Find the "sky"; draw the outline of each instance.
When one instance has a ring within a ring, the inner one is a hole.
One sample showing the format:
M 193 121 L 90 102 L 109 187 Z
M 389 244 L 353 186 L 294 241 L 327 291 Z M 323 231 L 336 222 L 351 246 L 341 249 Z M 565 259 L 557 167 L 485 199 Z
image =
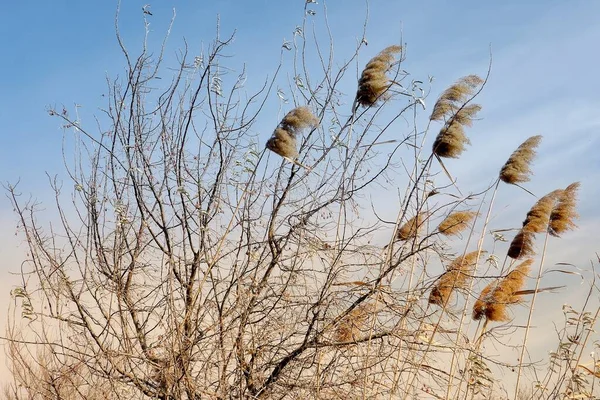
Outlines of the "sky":
M 550 258 L 586 267 L 600 249 L 600 212 L 596 204 L 600 194 L 600 79 L 598 75 L 600 32 L 600 1 L 510 1 L 496 2 L 466 1 L 390 1 L 319 1 L 311 7 L 319 14 L 326 4 L 334 39 L 336 60 L 341 63 L 352 51 L 361 34 L 364 17 L 368 7 L 367 45 L 360 59 L 364 63 L 386 46 L 403 41 L 406 45 L 406 69 L 421 77 L 434 76 L 432 93 L 438 93 L 462 75 L 486 73 L 491 53 L 493 58 L 490 80 L 478 100 L 484 107 L 470 135 L 472 145 L 459 161 L 448 162 L 455 176 L 467 176 L 458 184 L 484 188 L 511 152 L 529 136 L 541 133 L 544 137 L 528 189 L 539 195 L 581 180 L 580 229 L 551 250 Z M 47 174 L 64 176 L 62 145 L 63 132 L 57 120 L 49 117 L 46 109 L 79 106 L 87 121 L 105 104 L 102 94 L 106 93 L 106 77 L 122 74 L 125 66 L 115 36 L 116 0 L 3 2 L 0 17 L 0 47 L 3 51 L 0 75 L 0 180 L 4 185 L 18 182 L 23 193 L 47 202 L 51 200 Z M 236 31 L 236 39 L 229 51 L 236 63 L 248 65 L 248 76 L 263 79 L 277 66 L 283 41 L 291 39 L 295 27 L 302 22 L 304 0 L 268 1 L 223 1 L 163 0 L 149 3 L 151 43 L 161 40 L 175 9 L 176 17 L 164 60 L 172 63 L 185 38 L 192 53 L 213 40 L 218 14 L 222 35 Z M 10 290 L 18 280 L 15 276 L 24 257 L 23 237 L 16 234 L 16 216 L 8 199 L 0 195 L 0 310 L 7 307 Z M 125 0 L 121 6 L 119 29 L 129 49 L 138 49 L 143 36 L 142 6 L 150 1 Z M 519 221 L 533 202 L 515 187 L 502 190 L 496 208 L 499 214 Z M 578 291 L 563 293 L 565 301 L 579 302 Z M 0 374 L 4 368 L 4 354 L 0 354 Z M 0 312 L 0 330 L 7 318 Z M 391 219 L 397 210 L 390 208 Z

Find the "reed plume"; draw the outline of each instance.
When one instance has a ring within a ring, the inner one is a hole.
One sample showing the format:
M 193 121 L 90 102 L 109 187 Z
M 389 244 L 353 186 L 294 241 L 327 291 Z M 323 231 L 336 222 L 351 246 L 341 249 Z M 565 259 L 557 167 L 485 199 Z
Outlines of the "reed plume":
M 440 277 L 435 286 L 431 290 L 429 298 L 429 304 L 434 304 L 445 308 L 449 301 L 452 293 L 456 289 L 466 289 L 469 277 L 471 276 L 477 261 L 479 255 L 484 252 L 474 251 L 455 259 L 448 267 L 446 271 Z
M 528 212 L 523 223 L 523 227 L 514 238 L 509 247 L 507 255 L 514 259 L 518 259 L 531 256 L 535 254 L 533 245 L 536 233 L 546 232 L 549 228 L 550 216 L 557 202 L 563 191 L 558 189 L 540 198 Z
M 540 134 L 529 138 L 518 147 L 511 155 L 500 171 L 499 178 L 504 182 L 510 184 L 515 184 L 529 181 L 531 172 L 530 165 L 536 154 L 536 147 L 540 144 L 542 137 Z
M 445 120 L 445 123 L 434 141 L 432 152 L 440 157 L 453 158 L 458 158 L 465 149 L 465 145 L 471 144 L 464 131 L 464 126 L 471 126 L 473 119 L 480 110 L 481 106 L 477 104 L 467 104 L 473 96 L 476 90 L 484 81 L 474 74 L 464 77 L 444 91 L 435 104 L 429 120 Z
M 562 194 L 563 190 L 559 189 L 551 192 L 539 199 L 532 207 L 527 214 L 525 219 L 523 222 L 523 228 L 531 232 L 537 233 L 541 233 L 547 230 L 552 210 L 553 210 L 558 199 Z
M 535 255 L 535 251 L 533 245 L 535 237 L 535 233 L 521 229 L 511 242 L 507 254 L 509 258 L 518 259 Z
M 558 197 L 558 200 L 550 215 L 549 230 L 550 234 L 557 237 L 564 233 L 577 227 L 577 226 L 573 221 L 579 217 L 576 211 L 577 196 L 577 192 L 580 186 L 580 182 L 576 182 L 566 187 Z
M 356 96 L 356 100 L 357 104 L 365 107 L 369 107 L 375 104 L 380 100 L 386 100 L 385 94 L 392 84 L 392 83 L 386 74 L 391 68 L 395 60 L 395 54 L 402 51 L 402 47 L 398 45 L 393 45 L 386 48 L 368 62 L 362 73 L 358 83 L 358 88 Z
M 477 215 L 477 212 L 469 211 L 458 211 L 448 215 L 440 224 L 438 227 L 438 231 L 443 234 L 447 236 L 457 235 L 469 227 L 470 224 Z
M 307 107 L 297 107 L 289 112 L 280 122 L 278 126 L 274 131 L 272 137 L 266 142 L 266 147 L 270 150 L 281 156 L 290 159 L 295 159 L 298 155 L 296 136 L 305 128 L 313 128 L 318 126 L 318 120 Z
M 422 213 L 418 213 L 418 214 L 411 218 L 398 229 L 396 236 L 396 240 L 403 240 L 403 241 L 415 238 L 418 234 L 420 228 L 424 221 L 424 217 Z
M 520 292 L 530 271 L 531 266 L 534 260 L 528 259 L 513 269 L 507 276 L 500 280 L 491 283 L 484 288 L 481 293 L 473 308 L 473 319 L 478 320 L 484 317 L 489 321 L 505 321 L 510 320 L 507 311 L 507 306 L 521 302 L 522 295 Z

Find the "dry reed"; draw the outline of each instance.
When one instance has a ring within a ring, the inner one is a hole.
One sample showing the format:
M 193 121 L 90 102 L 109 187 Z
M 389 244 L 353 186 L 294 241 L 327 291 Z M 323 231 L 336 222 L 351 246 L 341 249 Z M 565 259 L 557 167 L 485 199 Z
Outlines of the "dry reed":
M 504 182 L 510 184 L 522 183 L 529 181 L 531 172 L 530 165 L 536 154 L 536 147 L 540 144 L 542 137 L 540 134 L 529 138 L 518 147 L 511 155 L 500 171 L 499 178 Z
M 437 305 L 445 308 L 449 302 L 452 292 L 456 289 L 466 289 L 468 280 L 471 276 L 477 261 L 478 257 L 483 252 L 474 251 L 455 259 L 448 267 L 446 271 L 440 277 L 430 293 L 429 299 L 429 303 Z
M 550 234 L 557 237 L 566 232 L 573 229 L 577 226 L 573 221 L 579 217 L 576 211 L 577 196 L 577 192 L 580 186 L 580 182 L 575 182 L 564 189 L 558 197 L 558 201 L 550 214 L 549 231 Z
M 521 302 L 522 295 L 520 292 L 530 271 L 531 266 L 534 260 L 528 259 L 516 267 L 505 277 L 499 281 L 492 282 L 484 288 L 474 305 L 473 310 L 473 319 L 478 320 L 484 317 L 489 321 L 505 321 L 510 320 L 507 311 L 507 306 Z
M 422 213 L 418 213 L 418 214 L 410 219 L 398 229 L 396 236 L 396 240 L 407 240 L 415 238 L 418 234 L 419 230 L 422 225 L 424 221 L 424 217 Z
M 562 194 L 563 190 L 559 189 L 549 193 L 538 200 L 532 207 L 527 214 L 525 219 L 523 222 L 523 228 L 531 232 L 537 233 L 541 233 L 547 230 L 552 210 L 553 210 L 558 199 Z
M 438 231 L 444 235 L 449 236 L 456 235 L 467 229 L 473 220 L 477 216 L 477 212 L 469 211 L 458 211 L 448 215 L 440 224 L 438 227 Z
M 380 100 L 386 100 L 386 94 L 392 83 L 386 74 L 391 68 L 395 60 L 395 54 L 402 51 L 402 46 L 394 45 L 386 48 L 368 62 L 362 73 L 358 83 L 358 88 L 356 96 L 356 100 L 357 104 L 367 107 L 374 105 Z
M 483 82 L 481 78 L 475 75 L 470 75 L 460 79 L 459 81 L 444 91 L 435 104 L 429 120 L 447 120 L 435 140 L 432 149 L 433 153 L 440 157 L 454 158 L 458 158 L 465 148 L 470 142 L 464 132 L 464 126 L 471 126 L 474 118 L 481 108 L 479 104 L 466 104 L 473 96 L 476 90 Z
M 533 244 L 534 243 L 535 233 L 521 229 L 511 242 L 507 254 L 509 258 L 518 259 L 535 255 L 535 252 Z
M 270 150 L 283 157 L 293 159 L 298 156 L 297 143 L 296 137 L 304 128 L 313 128 L 318 126 L 318 120 L 307 107 L 297 107 L 289 112 L 280 122 L 278 126 L 274 131 L 272 137 L 266 142 L 266 147 Z
M 562 194 L 563 190 L 558 189 L 540 198 L 528 212 L 523 223 L 523 227 L 514 238 L 509 247 L 507 255 L 514 259 L 518 259 L 531 256 L 535 254 L 533 245 L 536 233 L 541 233 L 549 230 L 550 216 L 556 204 L 558 199 Z

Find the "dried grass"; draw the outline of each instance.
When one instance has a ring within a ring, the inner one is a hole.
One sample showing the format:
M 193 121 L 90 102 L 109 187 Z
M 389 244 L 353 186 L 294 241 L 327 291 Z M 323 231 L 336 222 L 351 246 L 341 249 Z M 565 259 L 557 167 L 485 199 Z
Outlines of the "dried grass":
M 575 182 L 564 189 L 558 197 L 558 200 L 555 206 L 550 213 L 549 232 L 552 235 L 557 237 L 566 232 L 574 229 L 578 226 L 574 222 L 579 216 L 576 210 L 577 196 L 577 192 L 580 186 L 580 182 Z
M 518 147 L 511 155 L 502 168 L 499 176 L 502 181 L 509 184 L 523 183 L 529 181 L 531 173 L 530 165 L 536 154 L 536 149 L 541 141 L 542 137 L 540 134 L 529 138 Z
M 438 227 L 438 231 L 443 234 L 447 236 L 457 235 L 458 234 L 469 228 L 469 226 L 478 213 L 471 211 L 458 211 L 448 215 L 440 224 Z
M 368 62 L 362 73 L 358 83 L 358 88 L 356 96 L 356 100 L 357 104 L 367 107 L 374 105 L 379 101 L 387 98 L 385 95 L 392 83 L 386 74 L 391 68 L 395 60 L 395 54 L 402 51 L 402 46 L 394 45 L 386 48 Z
M 281 121 L 271 137 L 266 143 L 266 147 L 270 150 L 283 157 L 293 159 L 298 156 L 297 143 L 296 137 L 304 128 L 313 128 L 318 126 L 318 120 L 307 107 L 299 107 L 290 111 Z
M 478 320 L 485 316 L 488 321 L 508 321 L 509 317 L 507 311 L 507 306 L 521 302 L 522 295 L 518 293 L 523 287 L 534 259 L 528 259 L 516 267 L 505 277 L 499 281 L 493 282 L 484 288 L 474 305 L 473 310 L 473 319 Z
M 429 298 L 429 303 L 445 308 L 449 302 L 452 292 L 456 289 L 465 289 L 467 285 L 468 281 L 472 274 L 478 258 L 483 252 L 474 251 L 455 259 L 448 267 L 446 271 L 440 277 L 435 286 L 431 290 Z
M 429 120 L 446 120 L 444 126 L 440 131 L 435 140 L 432 149 L 433 153 L 440 157 L 453 158 L 458 158 L 465 149 L 465 146 L 470 143 L 464 132 L 464 126 L 471 126 L 473 119 L 480 110 L 481 106 L 477 104 L 466 104 L 472 97 L 479 86 L 483 83 L 482 79 L 475 75 L 470 75 L 460 79 L 459 81 L 444 91 L 435 104 Z
M 422 225 L 424 221 L 424 216 L 422 213 L 418 213 L 418 214 L 410 219 L 398 229 L 396 236 L 396 240 L 403 240 L 403 241 L 416 238 L 418 234 L 419 230 Z

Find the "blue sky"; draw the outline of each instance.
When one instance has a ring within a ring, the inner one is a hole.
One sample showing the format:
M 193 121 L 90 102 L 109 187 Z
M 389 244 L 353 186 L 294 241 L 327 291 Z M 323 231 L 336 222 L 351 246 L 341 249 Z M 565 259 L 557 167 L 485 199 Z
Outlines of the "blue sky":
M 369 6 L 368 46 L 360 57 L 363 64 L 381 49 L 402 39 L 407 45 L 406 69 L 423 78 L 435 76 L 430 103 L 446 87 L 461 76 L 472 73 L 486 74 L 491 45 L 493 57 L 491 79 L 478 101 L 483 105 L 482 116 L 470 133 L 472 146 L 459 161 L 448 162 L 456 176 L 467 176 L 460 184 L 484 187 L 511 152 L 527 137 L 536 134 L 545 135 L 535 166 L 535 177 L 528 187 L 539 195 L 578 180 L 582 181 L 580 230 L 569 237 L 579 245 L 558 247 L 552 253 L 558 258 L 583 265 L 599 251 L 600 219 L 597 203 L 600 193 L 600 81 L 598 74 L 600 33 L 600 1 L 514 1 L 492 2 L 470 1 L 394 1 L 372 0 Z M 0 46 L 3 52 L 0 70 L 0 181 L 4 183 L 21 179 L 21 190 L 43 200 L 50 196 L 46 174 L 64 174 L 61 150 L 63 133 L 57 120 L 49 117 L 46 111 L 48 106 L 72 108 L 76 102 L 89 122 L 98 108 L 104 106 L 105 77 L 122 75 L 124 62 L 115 38 L 114 25 L 116 1 L 99 0 L 3 1 L 0 19 Z M 284 39 L 291 39 L 295 27 L 301 23 L 304 5 L 303 0 L 269 1 L 220 1 L 163 0 L 150 3 L 151 42 L 158 42 L 166 30 L 174 7 L 177 15 L 165 57 L 168 64 L 186 38 L 192 52 L 213 39 L 216 16 L 220 14 L 222 35 L 237 31 L 235 43 L 229 51 L 237 65 L 247 64 L 249 76 L 261 81 L 275 69 Z M 340 64 L 352 50 L 361 34 L 366 5 L 363 1 L 326 1 L 335 44 L 335 56 Z M 3 227 L 0 245 L 1 273 L 0 310 L 9 300 L 8 292 L 15 279 L 7 271 L 17 271 L 24 251 L 20 238 L 14 236 L 16 221 L 9 202 L 2 196 L 0 200 L 0 222 Z M 123 0 L 120 17 L 121 34 L 132 51 L 138 48 L 143 34 L 142 6 L 149 1 Z M 515 188 L 508 187 L 499 195 L 497 210 L 514 216 L 518 223 L 533 201 Z M 323 1 L 313 7 L 319 14 Z

